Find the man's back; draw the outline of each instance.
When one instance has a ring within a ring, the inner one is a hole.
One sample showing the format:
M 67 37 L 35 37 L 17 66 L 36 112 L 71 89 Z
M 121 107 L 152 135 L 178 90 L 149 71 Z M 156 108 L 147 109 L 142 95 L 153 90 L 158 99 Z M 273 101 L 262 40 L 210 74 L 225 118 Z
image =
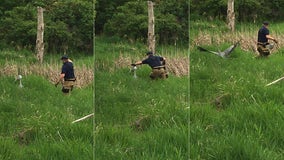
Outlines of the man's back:
M 160 66 L 162 66 L 161 62 L 163 59 L 163 57 L 158 56 L 150 55 L 148 58 L 142 61 L 143 64 L 147 64 L 152 68 Z
M 74 70 L 73 65 L 73 63 L 71 62 L 65 62 L 62 67 L 62 73 L 65 73 L 64 79 L 66 80 L 67 79 L 75 78 Z
M 268 42 L 268 40 L 266 36 L 267 35 L 269 35 L 269 30 L 265 27 L 263 26 L 259 29 L 258 34 L 258 42 L 264 43 Z

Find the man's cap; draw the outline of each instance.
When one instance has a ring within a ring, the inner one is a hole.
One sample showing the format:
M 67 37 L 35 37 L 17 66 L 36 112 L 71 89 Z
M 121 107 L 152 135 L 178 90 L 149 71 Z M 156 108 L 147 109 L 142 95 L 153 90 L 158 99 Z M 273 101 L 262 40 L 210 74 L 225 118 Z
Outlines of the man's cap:
M 269 22 L 268 21 L 264 21 L 263 24 L 265 25 L 269 25 Z
M 67 55 L 63 55 L 61 58 L 61 60 L 66 59 L 68 59 L 68 56 Z
M 149 51 L 145 54 L 148 55 L 152 55 L 154 53 L 150 51 Z

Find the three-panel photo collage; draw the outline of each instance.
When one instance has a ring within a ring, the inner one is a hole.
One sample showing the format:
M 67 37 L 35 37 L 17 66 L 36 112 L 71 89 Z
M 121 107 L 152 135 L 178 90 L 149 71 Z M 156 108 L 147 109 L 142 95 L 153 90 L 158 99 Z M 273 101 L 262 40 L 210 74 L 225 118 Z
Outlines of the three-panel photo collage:
M 284 93 L 283 61 L 284 45 L 284 3 L 279 1 L 233 0 L 151 0 L 38 0 L 16 1 L 2 0 L 0 7 L 0 120 L 0 160 L 277 160 L 284 159 Z

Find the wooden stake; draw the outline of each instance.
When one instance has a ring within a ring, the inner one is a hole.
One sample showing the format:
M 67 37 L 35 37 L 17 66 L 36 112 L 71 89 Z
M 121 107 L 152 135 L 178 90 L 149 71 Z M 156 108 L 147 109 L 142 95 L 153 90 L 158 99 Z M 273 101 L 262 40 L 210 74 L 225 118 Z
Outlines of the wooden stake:
M 91 114 L 85 116 L 72 122 L 73 123 L 75 123 L 83 120 L 88 118 L 95 115 L 93 114 L 95 113 L 91 113 Z
M 44 44 L 43 40 L 44 34 L 44 24 L 43 13 L 44 9 L 41 7 L 37 7 L 37 12 L 38 22 L 37 31 L 36 48 L 37 58 L 40 62 L 41 63 L 43 62 L 44 48 Z
M 154 7 L 153 7 L 154 5 L 152 1 L 148 1 L 148 50 L 154 53 L 155 53 L 155 29 L 154 25 L 155 27 L 154 18 Z
M 267 86 L 269 86 L 278 82 L 284 79 L 284 77 L 282 77 L 266 85 Z
M 235 20 L 234 5 L 234 0 L 228 0 L 227 5 L 227 24 L 229 29 L 233 32 L 234 32 L 235 28 Z

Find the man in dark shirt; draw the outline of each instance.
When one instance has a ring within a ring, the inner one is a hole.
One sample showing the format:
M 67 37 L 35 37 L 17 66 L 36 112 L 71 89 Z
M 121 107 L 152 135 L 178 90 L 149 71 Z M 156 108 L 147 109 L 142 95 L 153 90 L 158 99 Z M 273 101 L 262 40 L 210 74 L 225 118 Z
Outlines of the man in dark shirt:
M 144 64 L 148 64 L 152 69 L 150 76 L 151 79 L 155 79 L 159 78 L 164 79 L 168 77 L 168 75 L 165 66 L 165 60 L 167 60 L 163 57 L 158 56 L 154 56 L 152 52 L 147 52 L 146 54 L 148 57 L 142 61 L 139 61 L 131 65 L 134 66 Z
M 267 22 L 263 22 L 263 26 L 259 29 L 258 34 L 258 36 L 257 49 L 261 57 L 266 56 L 268 56 L 270 54 L 270 50 L 267 47 L 268 43 L 269 44 L 268 40 L 272 40 L 276 43 L 278 43 L 278 41 L 269 34 L 269 28 L 268 30 L 269 23 Z
M 62 90 L 63 93 L 68 93 L 73 90 L 74 83 L 76 79 L 75 77 L 73 64 L 71 60 L 69 59 L 67 55 L 63 55 L 61 58 L 61 59 L 63 63 L 60 76 L 59 78 L 59 82 L 62 82 L 63 85 Z

